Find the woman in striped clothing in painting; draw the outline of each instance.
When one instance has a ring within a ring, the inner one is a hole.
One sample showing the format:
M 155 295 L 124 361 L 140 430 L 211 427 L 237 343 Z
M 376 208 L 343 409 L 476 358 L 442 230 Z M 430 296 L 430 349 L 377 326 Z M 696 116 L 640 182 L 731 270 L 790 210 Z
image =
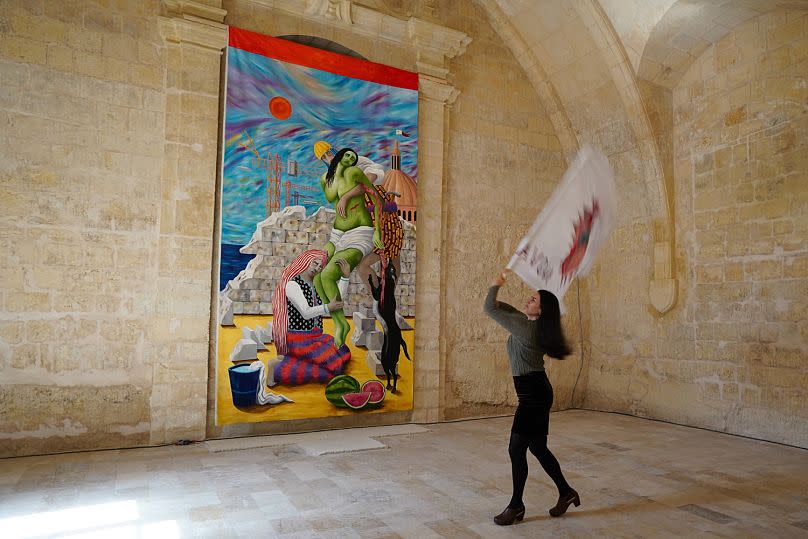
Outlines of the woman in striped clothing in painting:
M 344 260 L 337 261 L 342 275 L 338 285 L 340 297 L 324 306 L 313 284 L 313 278 L 322 270 L 327 260 L 327 252 L 319 250 L 307 250 L 294 259 L 283 271 L 272 300 L 273 312 L 273 338 L 279 357 L 270 362 L 270 384 L 297 385 L 311 382 L 324 383 L 342 372 L 351 355 L 346 344 L 336 349 L 333 336 L 323 333 L 322 317 L 343 307 L 342 299 L 347 290 L 350 267 Z

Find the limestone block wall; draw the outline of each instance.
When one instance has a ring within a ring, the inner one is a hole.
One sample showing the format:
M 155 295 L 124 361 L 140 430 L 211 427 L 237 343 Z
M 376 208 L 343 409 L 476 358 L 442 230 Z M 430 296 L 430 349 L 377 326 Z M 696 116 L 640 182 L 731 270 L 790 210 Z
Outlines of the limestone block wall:
M 274 35 L 299 34 L 330 38 L 377 61 L 414 70 L 426 64 L 432 75 L 424 77 L 420 110 L 430 120 L 424 127 L 419 166 L 423 174 L 419 216 L 435 216 L 420 226 L 421 279 L 428 277 L 429 287 L 416 287 L 416 307 L 446 324 L 420 324 L 417 355 L 430 361 L 419 363 L 417 401 L 426 420 L 506 411 L 514 404 L 504 351 L 505 334 L 478 314 L 491 273 L 501 266 L 564 170 L 559 143 L 541 103 L 475 3 L 458 0 L 446 2 L 363 3 L 402 20 L 412 15 L 467 32 L 474 43 L 469 59 L 450 62 L 454 87 L 441 80 L 441 42 L 433 49 L 426 34 L 416 36 L 422 52 L 306 18 L 247 1 L 161 2 L 157 0 L 121 0 L 113 4 L 9 0 L 0 13 L 0 73 L 4 85 L 0 100 L 0 198 L 0 238 L 6 255 L 0 262 L 0 403 L 0 455 L 169 443 L 179 440 L 256 432 L 251 426 L 222 430 L 209 425 L 210 327 L 221 49 L 226 41 L 221 21 Z M 550 373 L 559 391 L 570 390 L 577 365 L 569 361 Z M 504 291 L 503 298 L 518 305 L 526 291 L 515 286 Z M 456 86 L 461 98 L 447 110 Z M 327 424 L 312 422 L 300 428 L 323 428 Z M 381 419 L 405 422 L 407 414 Z M 444 156 L 444 140 L 452 142 Z
M 275 35 L 296 34 L 324 36 L 363 53 L 373 60 L 414 70 L 425 63 L 440 75 L 442 42 L 431 48 L 428 34 L 417 35 L 424 56 L 416 57 L 414 47 L 404 47 L 325 24 L 246 1 L 171 2 L 123 0 L 111 4 L 9 0 L 0 12 L 0 73 L 4 90 L 0 94 L 0 200 L 0 240 L 4 249 L 0 287 L 0 408 L 0 455 L 167 443 L 213 435 L 247 433 L 249 428 L 220 431 L 207 424 L 211 302 L 221 49 L 226 41 L 222 21 Z M 433 180 L 422 202 L 427 215 L 436 216 L 417 240 L 433 285 L 416 289 L 418 308 L 429 314 L 441 314 L 441 221 L 451 208 L 468 202 L 466 193 L 442 200 L 444 185 Z M 456 152 L 444 163 L 442 114 L 454 88 L 434 76 L 425 78 L 421 109 L 430 120 L 419 165 L 426 178 L 440 178 L 445 167 L 468 158 Z M 435 420 L 442 405 L 435 388 L 444 372 L 436 369 L 440 325 L 423 324 L 417 332 L 422 336 L 420 357 L 433 357 L 417 376 L 432 385 L 416 396 L 428 419 Z M 403 19 L 414 13 L 428 20 L 453 26 L 452 6 L 436 15 L 434 5 L 369 3 L 375 8 Z M 507 119 L 504 107 L 486 124 L 515 138 L 512 126 L 534 121 L 531 131 L 547 145 L 554 144 L 534 119 Z M 458 82 L 458 91 L 498 98 L 482 90 L 491 79 L 468 70 Z M 476 382 L 466 400 L 486 399 L 485 382 Z M 473 276 L 468 290 L 480 290 L 475 305 L 481 300 L 486 279 Z M 520 77 L 502 69 L 494 55 L 480 54 L 506 78 Z M 498 220 L 477 241 L 496 242 Z M 468 17 L 468 30 L 475 33 L 486 26 Z M 465 312 L 449 320 L 459 328 L 468 319 Z M 406 414 L 384 420 L 406 421 Z M 478 260 L 469 255 L 468 267 Z
M 581 282 L 581 320 L 571 314 L 565 318 L 583 333 L 583 344 L 576 338 L 577 361 L 551 364 L 568 369 L 570 386 L 576 387 L 574 405 L 641 413 L 636 407 L 625 404 L 626 395 L 633 393 L 629 402 L 643 404 L 646 386 L 641 379 L 657 359 L 657 318 L 648 298 L 648 285 L 652 275 L 654 242 L 671 238 L 670 228 L 663 223 L 666 213 L 664 165 L 655 144 L 663 131 L 655 132 L 649 124 L 647 110 L 635 77 L 630 58 L 599 2 L 531 2 L 527 0 L 477 0 L 486 8 L 491 20 L 524 69 L 548 113 L 565 157 L 572 157 L 582 143 L 593 143 L 606 154 L 615 173 L 619 207 L 617 228 L 588 277 Z M 578 313 L 578 301 L 573 292 L 568 297 L 567 306 L 571 313 Z M 557 391 L 557 401 L 572 402 L 572 395 Z M 673 331 L 666 339 L 676 342 L 677 334 Z M 574 386 L 581 364 L 582 368 L 578 386 Z
M 284 268 L 299 254 L 308 249 L 323 249 L 328 241 L 335 217 L 335 211 L 322 207 L 312 215 L 306 217 L 304 206 L 290 206 L 272 215 L 258 224 L 250 242 L 242 248 L 240 252 L 255 255 L 244 270 L 228 283 L 220 294 L 220 301 L 232 301 L 233 314 L 273 314 L 271 301 L 278 281 Z M 415 249 L 416 233 L 415 226 L 402 220 L 404 236 L 400 257 L 401 263 L 401 274 L 398 279 L 396 289 L 396 300 L 399 313 L 405 316 L 415 316 Z M 358 274 L 355 270 L 351 275 L 347 296 L 343 298 L 345 314 L 349 316 L 359 307 L 372 307 L 373 300 L 366 283 L 360 283 Z
M 617 301 L 592 309 L 593 325 L 606 331 L 593 331 L 593 356 L 587 380 L 586 407 L 625 412 L 803 446 L 808 445 L 806 418 L 806 333 L 805 212 L 808 189 L 804 142 L 805 62 L 805 15 L 781 12 L 759 17 L 740 26 L 702 54 L 671 93 L 644 81 L 641 87 L 666 170 L 669 151 L 674 175 L 666 182 L 672 191 L 672 210 L 675 217 L 676 277 L 679 282 L 679 299 L 673 310 L 662 316 L 636 311 Z M 625 275 L 602 264 L 592 277 L 606 290 L 627 289 Z M 665 233 L 654 227 L 638 227 L 637 233 L 662 239 Z M 646 293 L 645 280 L 630 279 L 644 284 L 628 289 L 642 298 Z M 613 319 L 618 317 L 635 326 L 627 332 Z M 626 242 L 620 231 L 612 243 L 619 246 Z M 636 321 L 653 319 L 651 327 Z
M 808 64 L 808 15 L 804 12 L 776 12 L 746 22 L 707 50 L 693 65 L 674 90 L 676 202 L 679 207 L 677 229 L 683 243 L 687 285 L 682 292 L 688 313 L 683 316 L 692 324 L 695 355 L 679 365 L 680 376 L 699 389 L 698 404 L 691 413 L 695 424 L 808 447 L 808 270 L 808 119 L 806 115 Z
M 112 3 L 11 0 L 0 11 L 0 216 L 0 410 L 0 456 L 169 443 L 183 438 L 201 439 L 205 429 L 213 216 L 218 116 L 219 53 L 198 45 L 192 50 L 164 42 L 158 25 L 159 0 L 124 0 Z M 194 124 L 193 133 L 176 129 L 181 118 Z
M 446 416 L 450 418 L 507 413 L 516 402 L 505 349 L 507 333 L 482 313 L 482 306 L 491 279 L 507 264 L 518 242 L 528 229 L 563 174 L 566 166 L 555 130 L 543 103 L 514 56 L 488 22 L 485 11 L 477 2 L 452 1 L 439 3 L 436 15 L 474 37 L 465 54 L 451 63 L 456 83 L 462 90 L 449 115 L 449 155 L 446 211 L 448 222 L 446 270 L 442 285 L 446 290 Z M 556 390 L 555 408 L 569 408 L 572 388 L 579 365 L 577 354 L 563 362 L 548 360 L 548 373 Z M 531 291 L 514 276 L 501 291 L 501 299 L 521 308 Z M 567 334 L 578 350 L 579 323 L 573 288 L 567 299 L 570 313 L 564 321 Z M 583 393 L 582 382 L 577 389 L 577 396 Z
M 376 61 L 414 70 L 427 66 L 418 107 L 424 119 L 419 165 L 419 216 L 419 268 L 415 304 L 422 316 L 417 343 L 416 404 L 423 420 L 503 413 L 515 403 L 504 351 L 505 333 L 483 317 L 481 307 L 486 288 L 557 183 L 578 140 L 598 142 L 606 150 L 617 173 L 624 211 L 619 227 L 592 274 L 567 294 L 565 328 L 577 354 L 564 362 L 549 362 L 558 407 L 570 406 L 581 350 L 585 358 L 575 403 L 806 446 L 808 246 L 806 134 L 806 16 L 778 11 L 742 24 L 704 52 L 672 91 L 639 80 L 640 101 L 626 78 L 636 61 L 607 60 L 612 38 L 593 31 L 599 20 L 593 3 L 543 4 L 523 20 L 522 45 L 508 48 L 488 22 L 495 12 L 480 7 L 515 3 L 457 0 L 438 2 L 368 0 L 357 3 L 403 19 L 413 16 L 464 31 L 472 40 L 466 52 L 446 64 L 424 33 L 413 37 L 421 51 L 298 14 L 248 0 L 185 2 L 123 0 L 113 3 L 8 0 L 0 11 L 0 245 L 0 455 L 154 444 L 291 427 L 250 425 L 219 429 L 209 423 L 211 277 L 213 268 L 221 47 L 225 44 L 223 22 L 274 35 L 299 34 L 329 38 Z M 654 241 L 674 239 L 679 302 L 662 317 L 647 304 Z M 501 298 L 519 306 L 530 291 L 510 283 Z M 655 143 L 665 182 L 651 181 L 650 144 Z M 666 201 L 671 207 L 677 234 L 655 220 Z M 311 421 L 297 428 L 331 428 L 339 422 Z M 413 413 L 380 418 L 408 422 Z M 661 186 L 673 193 L 665 202 Z
M 0 17 L 0 126 L 0 245 L 0 439 L 0 456 L 67 449 L 130 446 L 150 443 L 151 392 L 155 354 L 148 344 L 154 329 L 151 321 L 158 299 L 155 283 L 161 251 L 158 240 L 161 202 L 160 185 L 166 107 L 164 53 L 153 16 L 157 2 L 121 2 L 113 9 L 90 4 L 21 1 L 4 2 Z M 199 249 L 193 237 L 182 239 L 189 250 Z

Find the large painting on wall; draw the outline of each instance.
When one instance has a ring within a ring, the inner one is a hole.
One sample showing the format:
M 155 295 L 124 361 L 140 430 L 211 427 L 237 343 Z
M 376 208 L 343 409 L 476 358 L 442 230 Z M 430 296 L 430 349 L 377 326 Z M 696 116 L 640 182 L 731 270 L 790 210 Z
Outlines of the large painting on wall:
M 418 79 L 415 73 L 231 27 L 227 55 L 223 148 L 217 352 L 216 424 L 275 421 L 410 410 L 413 398 L 415 263 L 417 217 Z

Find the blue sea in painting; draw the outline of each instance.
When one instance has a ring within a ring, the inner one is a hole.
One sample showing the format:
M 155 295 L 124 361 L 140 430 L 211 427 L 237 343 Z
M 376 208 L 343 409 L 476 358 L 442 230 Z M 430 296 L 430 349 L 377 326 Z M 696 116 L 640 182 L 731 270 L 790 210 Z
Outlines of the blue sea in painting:
M 249 261 L 253 258 L 253 254 L 243 254 L 239 252 L 241 245 L 221 244 L 221 256 L 220 279 L 219 290 L 223 290 L 228 281 L 236 277 L 240 271 L 244 269 Z

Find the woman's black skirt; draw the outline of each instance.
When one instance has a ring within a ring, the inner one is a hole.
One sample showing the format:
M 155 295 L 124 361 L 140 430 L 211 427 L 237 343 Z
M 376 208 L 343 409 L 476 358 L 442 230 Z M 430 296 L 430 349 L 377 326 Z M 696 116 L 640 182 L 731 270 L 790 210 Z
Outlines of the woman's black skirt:
M 514 384 L 518 399 L 518 405 L 516 410 L 511 431 L 524 436 L 547 435 L 549 426 L 549 415 L 553 400 L 553 390 L 544 370 L 514 377 Z

